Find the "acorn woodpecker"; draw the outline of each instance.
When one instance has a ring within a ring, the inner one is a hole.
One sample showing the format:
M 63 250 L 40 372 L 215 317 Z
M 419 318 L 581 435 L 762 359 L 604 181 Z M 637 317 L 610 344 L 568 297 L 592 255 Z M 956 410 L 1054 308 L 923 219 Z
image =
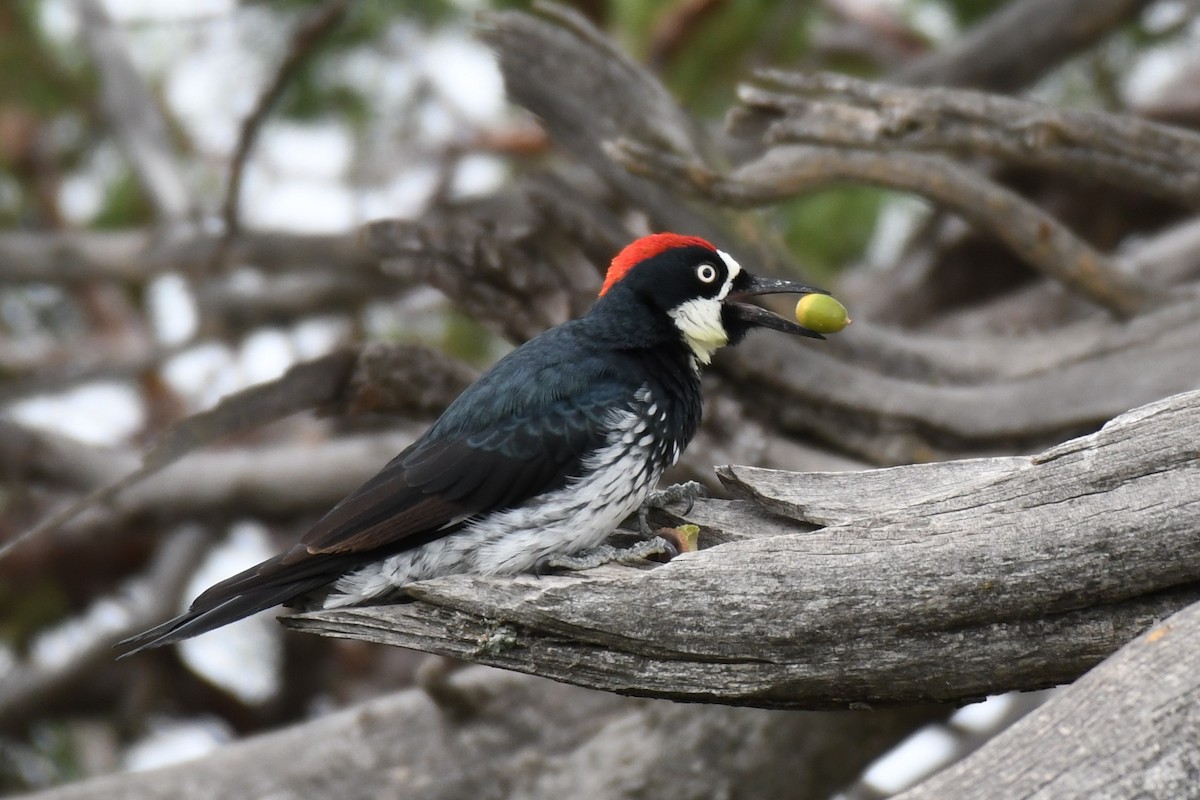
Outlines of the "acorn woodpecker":
M 821 339 L 820 334 L 746 301 L 750 296 L 773 293 L 825 293 L 817 288 L 748 274 L 731 256 L 698 237 L 661 233 L 634 240 L 612 260 L 596 303 L 587 315 L 542 333 L 504 357 L 456 399 L 426 433 L 319 520 L 291 549 L 204 591 L 186 613 L 121 643 L 137 646 L 127 654 L 189 638 L 278 604 L 331 608 L 395 596 L 414 581 L 455 573 L 512 574 L 530 570 L 549 557 L 574 554 L 599 546 L 629 514 L 636 512 L 691 439 L 701 420 L 700 370 L 720 347 L 737 343 L 755 326 Z

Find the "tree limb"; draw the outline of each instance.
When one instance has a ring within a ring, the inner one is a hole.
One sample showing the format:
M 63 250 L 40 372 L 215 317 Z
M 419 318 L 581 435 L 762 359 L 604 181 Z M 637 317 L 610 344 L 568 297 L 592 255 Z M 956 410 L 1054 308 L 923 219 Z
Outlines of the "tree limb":
M 100 380 L 132 380 L 147 371 L 160 366 L 183 349 L 180 345 L 162 346 L 141 337 L 95 335 L 66 344 L 49 337 L 40 338 L 0 339 L 0 368 L 6 379 L 0 387 L 0 403 L 6 405 L 29 396 L 61 392 L 83 383 Z
M 124 37 L 98 0 L 78 0 L 80 34 L 101 78 L 101 106 L 106 120 L 140 184 L 163 221 L 180 222 L 188 217 L 192 209 L 191 196 L 170 137 L 168 125 L 148 86 L 132 62 Z
M 279 378 L 226 396 L 211 409 L 184 418 L 165 432 L 135 468 L 128 453 L 100 453 L 50 435 L 35 434 L 10 423 L 12 440 L 0 448 L 0 469 L 79 487 L 85 475 L 94 478 L 90 492 L 0 545 L 0 558 L 23 541 L 68 523 L 86 511 L 102 506 L 126 514 L 144 513 L 148 508 L 179 515 L 240 500 L 243 511 L 265 497 L 272 498 L 264 508 L 287 509 L 327 497 L 322 490 L 332 491 L 331 503 L 368 476 L 391 456 L 362 459 L 363 449 L 372 454 L 385 447 L 393 454 L 416 438 L 411 430 L 392 440 L 326 445 L 325 460 L 353 460 L 358 468 L 332 470 L 334 481 L 324 472 L 304 477 L 310 460 L 296 454 L 312 447 L 255 448 L 204 454 L 146 486 L 147 480 L 202 447 L 307 409 L 324 409 L 440 412 L 474 377 L 473 370 L 420 346 L 381 345 L 343 349 L 292 367 Z M 422 392 L 411 391 L 411 384 L 422 385 Z
M 681 203 L 668 189 L 633 174 L 613 161 L 604 151 L 603 142 L 621 135 L 633 135 L 677 153 L 704 153 L 708 148 L 699 124 L 680 107 L 664 86 L 573 9 L 545 2 L 536 4 L 541 17 L 510 10 L 481 14 L 480 37 L 496 51 L 509 98 L 538 116 L 557 146 L 592 171 L 628 203 L 648 216 L 654 229 L 687 231 L 719 241 L 721 230 L 709 217 Z
M 797 474 L 732 467 L 721 472 L 726 483 L 772 513 L 732 514 L 733 530 L 705 514 L 713 500 L 694 511 L 690 520 L 722 534 L 723 543 L 650 570 L 608 567 L 580 576 L 506 579 L 458 576 L 415 584 L 412 604 L 312 612 L 284 620 L 290 628 L 406 646 L 619 692 L 671 699 L 796 708 L 965 700 L 1006 690 L 1038 688 L 1074 679 L 1162 616 L 1200 598 L 1200 480 L 1195 443 L 1200 436 L 1200 391 L 1133 410 L 1094 433 L 1025 459 L 990 459 L 847 474 Z
M 782 429 L 793 433 L 808 432 L 877 463 L 890 464 L 932 460 L 939 453 L 980 453 L 990 447 L 1039 446 L 1099 424 L 1126 409 L 1196 387 L 1195 353 L 1200 346 L 1200 305 L 1194 300 L 1168 306 L 1118 325 L 1092 319 L 1047 335 L 1015 338 L 916 336 L 881 328 L 849 329 L 842 338 L 819 350 L 764 336 L 720 365 L 735 387 L 754 396 L 757 411 Z M 893 363 L 887 367 L 875 365 L 890 356 Z M 877 347 L 875 356 L 859 356 Z
M 179 605 L 179 596 L 189 576 L 203 557 L 213 538 L 199 526 L 189 526 L 166 539 L 139 588 L 125 606 L 127 613 L 119 626 L 98 629 L 95 625 L 87 634 L 87 640 L 76 647 L 70 657 L 51 665 L 22 662 L 7 668 L 0 689 L 0 729 L 12 731 L 43 715 L 54 697 L 70 685 L 84 680 L 86 676 L 112 661 L 114 647 L 119 641 L 160 621 Z
M 1070 172 L 1090 180 L 1105 180 L 1123 188 L 1135 188 L 1186 206 L 1200 207 L 1200 134 L 1131 116 L 1064 109 L 1034 102 L 978 92 L 940 88 L 920 89 L 868 82 L 837 74 L 764 71 L 757 76 L 763 85 L 743 85 L 738 92 L 743 106 L 733 111 L 735 125 L 768 122 L 764 140 L 770 144 L 793 142 L 884 150 L 943 151 L 959 154 L 993 156 L 1012 163 Z
M 21 231 L 0 231 L 0 282 L 50 282 L 66 284 L 101 279 L 142 283 L 172 269 L 192 274 L 203 270 L 210 262 L 219 237 L 196 228 L 182 228 L 166 236 L 157 231 L 141 230 L 107 231 L 90 230 L 44 233 Z M 378 260 L 370 256 L 354 234 L 302 234 L 267 231 L 243 231 L 231 246 L 230 257 L 268 272 L 288 272 L 301 267 L 378 275 Z
M 135 796 L 144 800 L 188 800 L 213 797 L 334 796 L 348 800 L 364 800 L 401 794 L 413 800 L 454 800 L 465 797 L 553 800 L 572 795 L 611 800 L 633 796 L 699 800 L 726 795 L 755 800 L 785 796 L 799 800 L 822 800 L 852 780 L 865 765 L 917 727 L 944 714 L 944 709 L 928 708 L 834 714 L 800 713 L 649 703 L 480 667 L 454 673 L 441 686 L 405 691 L 301 725 L 228 745 L 201 759 L 153 771 L 110 776 L 30 795 L 30 800 L 79 800 Z
M 1154 626 L 1089 673 L 970 756 L 902 795 L 896 800 L 1014 800 L 1038 797 L 1128 798 L 1133 797 L 1180 798 L 1195 796 L 1200 768 L 1200 669 L 1200 604 L 1194 604 Z
M 308 13 L 293 32 L 287 54 L 278 67 L 271 81 L 263 90 L 251 113 L 242 121 L 237 142 L 230 166 L 229 177 L 221 212 L 225 232 L 212 255 L 213 264 L 221 264 L 232 241 L 240 231 L 240 206 L 241 186 L 245 168 L 264 122 L 300 68 L 314 52 L 323 39 L 337 27 L 347 12 L 348 0 L 329 0 Z
M 1146 6 L 1148 0 L 1018 0 L 1006 4 L 945 47 L 896 71 L 890 78 L 896 82 L 912 85 L 969 86 L 1003 92 L 1021 89 L 1073 55 L 1091 46 Z
M 915 192 L 944 205 L 994 235 L 1031 266 L 1119 316 L 1130 316 L 1149 305 L 1154 293 L 1122 273 L 1105 255 L 1097 251 L 1050 215 L 1016 193 L 967 168 L 941 157 L 912 153 L 879 153 L 865 150 L 825 146 L 779 145 L 769 148 L 760 158 L 721 176 L 697 161 L 690 161 L 631 140 L 619 140 L 609 152 L 636 173 L 720 204 L 744 207 L 767 205 L 833 184 L 852 181 Z

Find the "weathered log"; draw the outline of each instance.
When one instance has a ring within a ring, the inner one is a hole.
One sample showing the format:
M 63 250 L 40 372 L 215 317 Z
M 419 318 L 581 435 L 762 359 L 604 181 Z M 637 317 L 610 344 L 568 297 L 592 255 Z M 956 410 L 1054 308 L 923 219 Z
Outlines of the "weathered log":
M 463 797 L 535 800 L 576 796 L 602 800 L 635 797 L 671 797 L 677 800 L 704 800 L 711 797 L 823 799 L 850 782 L 869 762 L 916 727 L 944 712 L 928 708 L 852 713 L 802 713 L 680 705 L 634 700 L 483 668 L 473 668 L 439 679 L 425 691 L 413 688 L 301 725 L 228 745 L 199 760 L 147 772 L 108 776 L 39 793 L 36 800 L 87 800 L 133 796 L 145 800 L 207 800 L 211 798 L 296 798 L 335 797 L 352 800 L 399 796 L 416 800 L 456 800 Z
M 972 755 L 897 798 L 901 800 L 1012 800 L 1041 797 L 1123 800 L 1127 798 L 1195 798 L 1200 795 L 1200 669 L 1200 605 L 1192 605 L 1151 629 L 1033 713 L 1025 717 Z
M 651 570 L 610 566 L 581 575 L 507 578 L 456 576 L 415 584 L 408 604 L 312 612 L 284 620 L 292 628 L 415 648 L 622 693 L 682 700 L 807 709 L 936 701 L 959 702 L 1007 690 L 1037 688 L 1073 680 L 1157 620 L 1200 598 L 1200 392 L 1191 392 L 1137 409 L 1113 420 L 1100 431 L 1027 458 L 982 459 L 854 473 L 801 474 L 737 467 L 719 471 L 727 485 L 756 503 L 702 502 L 688 518 L 719 544 Z

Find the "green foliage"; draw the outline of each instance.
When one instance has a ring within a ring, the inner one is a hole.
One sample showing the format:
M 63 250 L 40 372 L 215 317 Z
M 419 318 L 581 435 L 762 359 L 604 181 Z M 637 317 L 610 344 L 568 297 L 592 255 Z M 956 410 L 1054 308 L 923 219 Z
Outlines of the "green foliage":
M 821 191 L 781 206 L 775 211 L 788 249 L 817 281 L 835 274 L 845 265 L 861 257 L 874 229 L 877 216 L 890 193 L 873 187 L 845 186 Z
M 495 358 L 494 345 L 495 337 L 489 330 L 468 316 L 452 311 L 447 315 L 445 332 L 440 346 L 443 351 L 454 357 L 480 367 L 490 364 Z
M 371 107 L 368 97 L 348 85 L 322 80 L 313 74 L 313 70 L 307 70 L 298 76 L 286 93 L 280 105 L 279 116 L 298 121 L 314 121 L 334 116 L 355 127 L 361 127 L 371 119 Z
M 960 28 L 968 26 L 991 14 L 1005 4 L 1009 0 L 943 0 L 943 4 L 951 10 Z
M 71 610 L 69 601 L 61 587 L 52 578 L 21 586 L 19 599 L 10 585 L 0 583 L 0 606 L 6 610 L 0 621 L 0 639 L 20 653 L 27 648 L 29 640 L 39 632 L 67 617 Z
M 154 211 L 132 171 L 126 170 L 105 188 L 105 195 L 100 209 L 92 221 L 92 226 L 101 229 L 120 229 L 149 222 L 153 219 Z
M 746 78 L 751 70 L 759 66 L 792 64 L 808 50 L 811 26 L 821 12 L 814 4 L 790 2 L 783 0 L 743 0 L 737 3 L 719 4 L 715 11 L 698 21 L 675 48 L 666 53 L 653 53 L 654 38 L 670 15 L 682 5 L 678 0 L 643 2 L 639 0 L 611 0 L 613 35 L 640 60 L 661 56 L 666 60 L 657 65 L 666 84 L 687 108 L 701 115 L 718 115 L 732 102 L 737 82 Z
M 90 70 L 76 76 L 64 68 L 58 55 L 51 50 L 34 21 L 38 4 L 26 1 L 0 5 L 0 104 L 20 106 L 24 110 L 45 118 L 75 108 L 95 92 L 95 76 Z

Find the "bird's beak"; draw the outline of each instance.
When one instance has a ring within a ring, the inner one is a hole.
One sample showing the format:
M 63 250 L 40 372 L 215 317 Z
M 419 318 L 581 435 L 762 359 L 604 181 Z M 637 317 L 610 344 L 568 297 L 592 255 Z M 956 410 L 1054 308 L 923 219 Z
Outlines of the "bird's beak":
M 825 290 L 775 278 L 764 278 L 750 275 L 750 284 L 739 291 L 730 292 L 725 302 L 740 320 L 751 326 L 766 327 L 786 333 L 820 339 L 825 338 L 822 334 L 804 327 L 792 321 L 759 306 L 743 302 L 747 298 L 758 295 L 786 293 L 805 294 L 830 294 Z

